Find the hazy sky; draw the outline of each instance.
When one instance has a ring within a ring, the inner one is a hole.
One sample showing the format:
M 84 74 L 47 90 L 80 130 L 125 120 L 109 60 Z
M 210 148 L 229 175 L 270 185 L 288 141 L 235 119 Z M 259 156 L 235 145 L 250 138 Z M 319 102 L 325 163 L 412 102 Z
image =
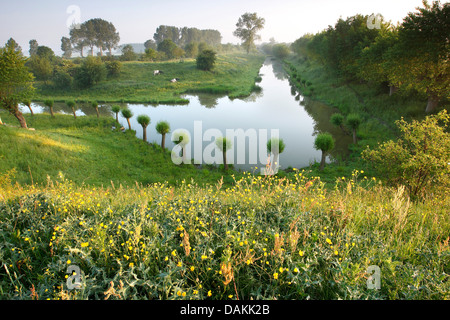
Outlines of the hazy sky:
M 78 6 L 81 22 L 94 18 L 101 18 L 114 24 L 121 37 L 120 43 L 142 43 L 151 38 L 159 25 L 169 25 L 179 27 L 195 27 L 201 29 L 214 29 L 220 31 L 224 43 L 239 43 L 239 39 L 233 36 L 238 18 L 245 12 L 255 12 L 266 20 L 264 31 L 260 32 L 264 43 L 272 37 L 278 42 L 292 42 L 306 33 L 316 33 L 334 24 L 340 17 L 345 18 L 359 13 L 364 14 L 381 13 L 386 19 L 396 23 L 418 7 L 422 7 L 422 0 L 272 0 L 228 0 L 224 1 L 208 0 L 107 0 L 0 0 L 0 47 L 12 36 L 23 49 L 24 54 L 28 54 L 29 40 L 36 39 L 40 45 L 50 46 L 58 55 L 60 53 L 61 37 L 70 35 L 67 22 L 77 18 L 76 13 L 66 12 L 71 5 Z

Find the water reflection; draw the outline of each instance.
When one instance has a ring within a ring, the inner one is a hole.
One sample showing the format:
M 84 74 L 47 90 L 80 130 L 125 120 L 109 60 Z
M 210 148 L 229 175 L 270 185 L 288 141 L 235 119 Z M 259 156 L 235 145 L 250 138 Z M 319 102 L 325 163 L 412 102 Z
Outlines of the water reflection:
M 335 148 L 331 153 L 332 157 L 345 157 L 348 153 L 348 145 L 351 141 L 351 137 L 343 133 L 341 129 L 332 125 L 329 120 L 335 110 L 320 102 L 301 96 L 290 83 L 281 63 L 267 59 L 259 72 L 262 79 L 258 85 L 263 89 L 243 99 L 230 99 L 224 95 L 208 94 L 185 95 L 184 98 L 189 99 L 190 104 L 173 106 L 163 105 L 153 106 L 141 104 L 117 104 L 123 107 L 128 107 L 135 114 L 130 120 L 132 128 L 138 137 L 142 138 L 142 128 L 136 121 L 137 115 L 146 114 L 151 118 L 151 123 L 147 129 L 148 142 L 160 143 L 161 139 L 155 128 L 157 122 L 163 120 L 168 121 L 173 131 L 177 129 L 185 129 L 192 134 L 187 148 L 192 156 L 197 162 L 204 163 L 204 150 L 209 150 L 211 155 L 221 159 L 220 152 L 214 149 L 214 138 L 221 135 L 225 136 L 228 131 L 246 133 L 244 141 L 246 145 L 244 157 L 235 146 L 243 141 L 234 140 L 234 146 L 227 156 L 236 169 L 251 170 L 255 167 L 263 167 L 267 162 L 267 151 L 265 143 L 274 134 L 283 139 L 286 145 L 285 151 L 278 157 L 282 168 L 293 167 L 298 168 L 305 167 L 312 163 L 320 161 L 321 152 L 314 149 L 315 135 L 320 132 L 330 132 L 336 140 Z M 87 104 L 77 104 L 77 115 L 96 115 L 95 108 Z M 54 112 L 72 114 L 72 110 L 63 103 L 55 103 Z M 114 116 L 109 104 L 100 104 L 99 111 L 102 116 Z M 40 104 L 32 103 L 33 112 L 49 112 L 49 108 Z M 166 140 L 166 147 L 170 149 L 174 147 L 169 134 Z M 119 122 L 128 129 L 127 121 L 119 114 Z M 27 107 L 21 106 L 22 112 L 29 112 Z M 255 151 L 258 156 L 255 162 Z M 243 159 L 245 163 L 237 163 Z

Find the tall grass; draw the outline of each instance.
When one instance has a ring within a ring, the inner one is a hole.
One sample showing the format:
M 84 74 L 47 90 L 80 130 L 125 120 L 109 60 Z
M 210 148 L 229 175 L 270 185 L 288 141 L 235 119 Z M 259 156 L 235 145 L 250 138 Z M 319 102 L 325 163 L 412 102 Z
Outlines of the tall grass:
M 178 187 L 171 187 L 166 183 L 129 187 L 112 186 L 98 188 L 77 186 L 62 176 L 43 187 L 14 184 L 13 171 L 0 176 L 0 223 L 1 241 L 0 296 L 4 299 L 238 299 L 448 299 L 450 290 L 450 258 L 449 243 L 450 223 L 448 194 L 437 196 L 420 203 L 412 203 L 401 189 L 390 189 L 356 171 L 351 179 L 337 180 L 335 189 L 325 190 L 320 179 L 306 178 L 303 172 L 296 171 L 294 181 L 272 177 L 258 177 L 248 174 L 235 182 L 235 186 L 225 189 L 222 183 L 202 187 L 191 181 L 185 181 Z M 81 290 L 70 290 L 66 284 L 66 270 L 69 265 L 78 265 L 83 273 Z M 369 289 L 367 285 L 367 268 L 375 264 L 381 268 L 381 290 Z

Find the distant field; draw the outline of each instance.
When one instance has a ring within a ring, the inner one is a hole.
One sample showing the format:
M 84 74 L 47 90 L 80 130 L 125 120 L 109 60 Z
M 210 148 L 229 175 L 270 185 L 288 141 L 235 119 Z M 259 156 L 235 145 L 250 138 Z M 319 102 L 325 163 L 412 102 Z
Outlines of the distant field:
M 36 92 L 34 101 L 42 101 L 46 99 L 52 99 L 56 101 L 64 101 L 70 99 L 77 99 L 81 101 L 116 102 L 141 103 L 159 103 L 163 104 L 180 103 L 188 102 L 180 96 L 184 93 L 201 92 L 224 93 L 233 98 L 250 95 L 255 85 L 255 79 L 264 60 L 264 56 L 251 54 L 228 54 L 226 55 L 218 55 L 215 68 L 212 72 L 198 70 L 194 59 L 168 62 L 124 62 L 121 73 L 119 78 L 107 80 L 87 89 L 56 89 L 41 82 L 35 82 Z M 154 77 L 153 70 L 163 70 L 163 74 Z M 179 82 L 173 83 L 169 81 L 174 78 L 179 78 Z

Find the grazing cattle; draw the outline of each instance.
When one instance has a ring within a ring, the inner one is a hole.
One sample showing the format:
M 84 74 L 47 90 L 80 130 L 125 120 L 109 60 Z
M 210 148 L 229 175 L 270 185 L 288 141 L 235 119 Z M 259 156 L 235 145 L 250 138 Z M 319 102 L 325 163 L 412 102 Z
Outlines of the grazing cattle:
M 174 83 L 180 80 L 178 79 L 180 78 L 175 78 L 169 81 L 173 82 L 171 83 Z
M 159 70 L 154 70 L 154 76 L 161 74 L 163 74 L 163 71 Z

